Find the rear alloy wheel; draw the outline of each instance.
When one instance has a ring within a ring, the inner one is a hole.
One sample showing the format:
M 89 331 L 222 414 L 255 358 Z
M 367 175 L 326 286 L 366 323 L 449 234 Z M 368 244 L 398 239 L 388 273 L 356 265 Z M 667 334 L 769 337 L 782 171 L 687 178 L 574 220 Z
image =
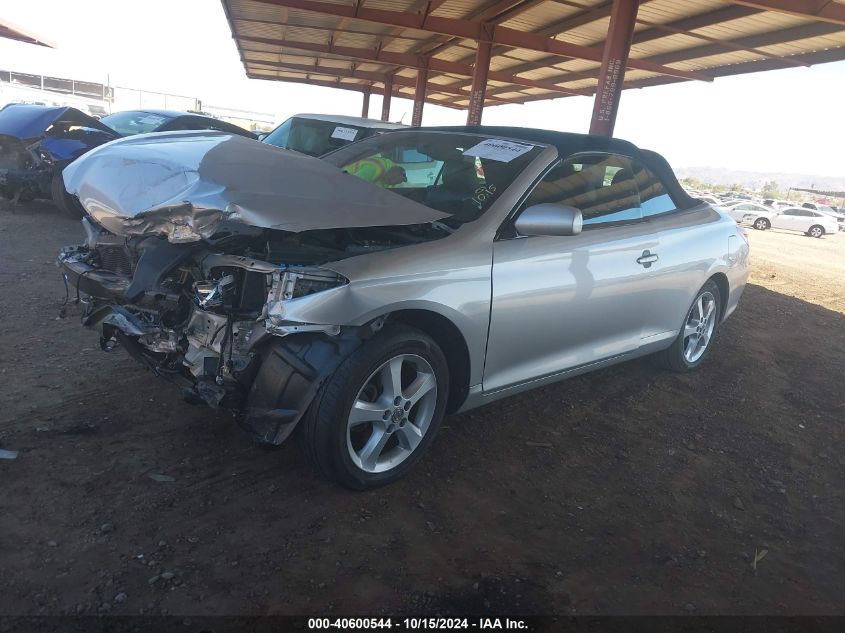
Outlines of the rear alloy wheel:
M 670 369 L 680 372 L 688 372 L 698 367 L 709 353 L 721 313 L 721 297 L 719 289 L 714 282 L 708 281 L 698 293 L 689 310 L 685 319 L 683 328 L 671 346 L 659 355 L 663 365 Z
M 770 228 L 770 223 L 767 219 L 763 218 L 757 218 L 753 224 L 753 227 L 758 230 L 766 230 Z
M 806 234 L 810 236 L 816 238 L 821 238 L 825 233 L 824 228 L 818 225 L 812 225 Z
M 449 381 L 446 360 L 438 345 L 422 331 L 406 326 L 389 326 L 354 351 L 323 384 L 298 429 L 299 441 L 308 459 L 326 477 L 346 487 L 361 490 L 385 485 L 399 479 L 412 468 L 432 442 L 445 413 Z

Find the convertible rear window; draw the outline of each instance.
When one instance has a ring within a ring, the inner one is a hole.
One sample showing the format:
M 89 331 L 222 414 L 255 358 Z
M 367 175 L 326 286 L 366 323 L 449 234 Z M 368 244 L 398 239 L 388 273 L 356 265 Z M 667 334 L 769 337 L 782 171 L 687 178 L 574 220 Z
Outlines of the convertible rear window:
M 525 168 L 535 159 L 545 146 L 529 142 L 516 141 L 475 134 L 415 131 L 411 132 L 392 132 L 356 143 L 322 158 L 349 174 L 449 215 L 454 223 L 470 222 L 481 216 Z
M 551 169 L 529 195 L 522 208 L 545 202 L 575 207 L 581 210 L 585 225 L 630 221 L 675 210 L 676 206 L 662 181 L 648 168 L 624 156 L 614 154 L 591 153 L 572 156 Z

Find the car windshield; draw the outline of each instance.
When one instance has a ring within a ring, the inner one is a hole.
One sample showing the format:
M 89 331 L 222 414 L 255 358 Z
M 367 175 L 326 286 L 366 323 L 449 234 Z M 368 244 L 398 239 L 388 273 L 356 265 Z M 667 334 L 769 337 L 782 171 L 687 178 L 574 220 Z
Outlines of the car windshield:
M 292 117 L 279 126 L 264 138 L 263 142 L 312 156 L 321 156 L 370 135 L 372 131 L 365 127 L 354 125 L 296 117 Z
M 172 118 L 161 114 L 141 111 L 128 111 L 126 112 L 118 112 L 102 118 L 101 122 L 107 125 L 120 134 L 125 136 L 153 132 Z
M 373 137 L 339 150 L 323 158 L 351 175 L 398 194 L 450 216 L 451 224 L 460 224 L 480 217 L 525 168 L 541 153 L 545 146 L 529 142 L 507 140 L 476 134 L 426 131 L 402 131 Z

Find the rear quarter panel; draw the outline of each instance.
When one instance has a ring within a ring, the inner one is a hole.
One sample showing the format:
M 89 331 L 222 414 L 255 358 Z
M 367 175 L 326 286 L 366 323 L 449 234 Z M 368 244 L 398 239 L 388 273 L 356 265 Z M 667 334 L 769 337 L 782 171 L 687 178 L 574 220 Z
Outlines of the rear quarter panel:
M 734 220 L 704 204 L 691 209 L 652 217 L 649 222 L 658 236 L 660 258 L 655 267 L 655 282 L 658 286 L 658 299 L 650 309 L 649 328 L 644 333 L 644 342 L 674 339 L 681 327 L 696 294 L 708 279 L 718 274 L 724 275 L 728 283 L 728 297 L 722 297 L 725 317 L 734 308 L 744 287 L 748 272 L 748 246 L 742 238 Z

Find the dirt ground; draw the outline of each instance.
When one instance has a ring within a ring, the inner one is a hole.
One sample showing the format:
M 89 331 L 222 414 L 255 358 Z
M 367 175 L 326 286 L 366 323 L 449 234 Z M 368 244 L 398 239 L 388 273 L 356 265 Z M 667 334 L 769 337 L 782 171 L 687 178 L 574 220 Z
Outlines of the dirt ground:
M 0 459 L 0 608 L 1 614 L 412 614 L 505 612 L 516 614 L 845 614 L 845 518 L 843 436 L 845 409 L 845 233 L 816 240 L 795 234 L 751 231 L 754 274 L 738 311 L 720 330 L 710 360 L 694 375 L 677 375 L 656 369 L 648 360 L 632 362 L 518 396 L 450 419 L 424 462 L 405 481 L 372 493 L 352 493 L 323 482 L 306 466 L 294 442 L 272 451 L 254 446 L 227 415 L 183 403 L 173 388 L 146 373 L 122 352 L 101 353 L 95 334 L 80 327 L 78 306 L 68 305 L 66 318 L 58 317 L 65 290 L 53 262 L 60 245 L 80 241 L 82 227 L 44 205 L 28 205 L 14 214 L 0 208 L 0 448 L 20 452 L 15 460 Z

